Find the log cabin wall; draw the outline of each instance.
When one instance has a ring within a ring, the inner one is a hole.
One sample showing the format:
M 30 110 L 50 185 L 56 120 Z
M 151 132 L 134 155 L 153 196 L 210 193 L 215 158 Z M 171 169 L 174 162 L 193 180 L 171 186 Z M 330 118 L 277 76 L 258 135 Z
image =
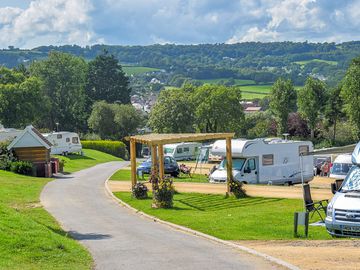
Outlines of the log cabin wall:
M 27 147 L 25 148 L 16 148 L 14 149 L 17 156 L 19 160 L 32 162 L 33 163 L 42 163 L 49 162 L 50 160 L 50 149 L 46 149 L 45 147 Z

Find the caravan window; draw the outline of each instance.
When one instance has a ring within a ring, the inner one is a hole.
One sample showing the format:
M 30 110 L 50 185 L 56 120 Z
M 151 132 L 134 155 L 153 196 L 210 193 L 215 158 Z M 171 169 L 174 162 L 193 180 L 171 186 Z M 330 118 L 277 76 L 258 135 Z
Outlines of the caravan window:
M 179 154 L 183 153 L 183 149 L 181 148 L 177 148 L 177 153 Z
M 66 142 L 70 142 L 70 138 L 66 138 Z
M 172 154 L 174 150 L 174 148 L 165 147 L 164 150 L 164 154 Z
M 299 147 L 299 155 L 308 155 L 309 153 L 309 146 L 307 145 L 302 145 L 300 146 Z
M 79 142 L 79 138 L 77 137 L 72 137 L 72 143 L 74 144 L 78 144 Z
M 184 152 L 189 152 L 189 147 L 186 147 L 182 150 L 184 150 Z
M 62 135 L 61 134 L 57 134 L 57 139 L 62 139 Z
M 274 158 L 273 154 L 265 154 L 267 155 L 263 155 L 262 158 L 262 165 L 265 166 L 273 165 L 274 163 Z

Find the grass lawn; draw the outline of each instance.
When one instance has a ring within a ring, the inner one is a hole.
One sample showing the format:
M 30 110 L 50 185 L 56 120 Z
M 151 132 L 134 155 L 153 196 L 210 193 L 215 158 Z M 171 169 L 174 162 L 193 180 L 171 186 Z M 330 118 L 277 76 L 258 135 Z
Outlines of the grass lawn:
M 196 182 L 205 183 L 209 182 L 207 177 L 205 175 L 197 174 L 192 174 L 192 175 L 191 179 L 188 175 L 180 174 L 180 176 L 176 178 L 173 178 L 175 183 L 176 182 Z M 117 181 L 131 181 L 131 171 L 128 169 L 121 169 L 111 176 L 110 180 Z M 147 181 L 149 177 L 145 175 L 143 179 Z M 143 180 L 140 177 L 139 181 Z
M 160 69 L 148 67 L 138 66 L 123 66 L 122 68 L 125 73 L 129 75 L 136 75 L 148 72 L 157 71 L 161 70 Z
M 51 179 L 28 177 L 0 170 L 0 269 L 91 269 L 92 265 L 92 258 L 86 249 L 74 240 L 66 236 L 65 232 L 61 229 L 58 223 L 42 207 L 39 203 L 39 196 L 43 186 Z
M 216 84 L 220 83 L 218 82 L 223 82 L 225 83 L 230 81 L 230 79 L 228 78 L 220 78 L 216 79 L 207 79 L 197 80 L 203 83 Z M 232 80 L 234 81 L 236 86 L 247 85 L 255 84 L 255 81 L 251 80 L 236 79 Z
M 302 211 L 302 201 L 294 199 L 262 198 L 258 197 L 253 197 L 242 199 L 236 199 L 232 197 L 226 198 L 222 195 L 216 195 L 189 193 L 174 194 L 174 209 L 155 209 L 151 208 L 151 199 L 141 200 L 132 199 L 130 192 L 116 192 L 115 195 L 122 200 L 137 209 L 166 221 L 182 225 L 225 240 L 248 240 L 293 239 L 293 216 L 295 211 Z M 309 231 L 309 239 L 331 239 L 324 227 L 316 227 L 310 226 Z
M 83 156 L 76 154 L 65 156 L 55 156 L 65 161 L 64 171 L 69 173 L 77 171 L 91 167 L 98 164 L 113 161 L 121 161 L 122 159 L 100 151 L 89 149 L 83 149 L 84 155 L 85 156 Z
M 302 66 L 306 65 L 307 64 L 312 62 L 325 63 L 330 65 L 334 65 L 334 66 L 338 64 L 338 62 L 336 61 L 325 60 L 319 59 L 312 59 L 312 60 L 296 61 L 297 62 L 293 62 Z

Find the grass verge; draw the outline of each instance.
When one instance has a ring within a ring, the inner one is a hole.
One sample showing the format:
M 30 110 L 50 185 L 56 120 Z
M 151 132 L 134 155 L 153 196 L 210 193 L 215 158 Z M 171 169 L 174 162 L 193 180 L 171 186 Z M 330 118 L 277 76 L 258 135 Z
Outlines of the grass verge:
M 40 192 L 49 179 L 23 176 L 0 170 L 0 269 L 91 269 L 92 265 L 92 258 L 86 249 L 74 240 L 66 235 L 54 218 L 50 216 L 39 203 Z
M 192 178 L 187 175 L 181 174 L 180 175 L 179 177 L 173 178 L 174 182 L 190 182 L 205 183 L 209 182 L 207 176 L 199 174 L 192 174 Z M 110 180 L 117 181 L 131 181 L 131 172 L 130 170 L 125 168 L 126 169 L 121 169 L 111 176 Z M 140 181 L 145 180 L 143 181 L 147 181 L 149 180 L 149 176 L 144 176 L 144 179 L 140 178 L 138 180 Z
M 89 149 L 83 149 L 84 155 L 82 156 L 83 155 L 74 154 L 66 156 L 55 156 L 65 161 L 64 171 L 69 173 L 77 171 L 91 167 L 96 165 L 102 163 L 113 161 L 122 161 L 123 159 L 116 157 L 106 153 L 95 150 Z
M 133 207 L 148 214 L 155 216 L 163 220 L 184 226 L 219 238 L 225 240 L 254 240 L 295 239 L 293 236 L 293 216 L 295 211 L 302 211 L 302 201 L 293 199 L 266 198 L 254 197 L 250 197 L 242 199 L 236 199 L 232 197 L 226 198 L 222 195 L 199 194 L 193 193 L 179 193 L 174 195 L 174 209 L 155 209 L 151 208 L 151 198 L 144 200 L 137 200 L 132 198 L 130 192 L 115 192 L 116 196 Z M 315 227 L 311 226 L 309 229 L 309 239 L 331 239 L 324 227 Z

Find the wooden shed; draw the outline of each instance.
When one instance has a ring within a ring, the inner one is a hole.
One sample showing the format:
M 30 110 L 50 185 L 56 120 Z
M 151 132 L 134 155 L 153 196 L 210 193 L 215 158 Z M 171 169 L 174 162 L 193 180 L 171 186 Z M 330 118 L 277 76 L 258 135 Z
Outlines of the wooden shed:
M 53 174 L 51 173 L 50 158 L 50 153 L 52 144 L 44 137 L 42 136 L 40 132 L 30 125 L 25 128 L 11 143 L 8 147 L 9 150 L 12 149 L 16 152 L 15 153 L 19 160 L 32 162 L 36 171 L 36 176 L 49 177 Z

